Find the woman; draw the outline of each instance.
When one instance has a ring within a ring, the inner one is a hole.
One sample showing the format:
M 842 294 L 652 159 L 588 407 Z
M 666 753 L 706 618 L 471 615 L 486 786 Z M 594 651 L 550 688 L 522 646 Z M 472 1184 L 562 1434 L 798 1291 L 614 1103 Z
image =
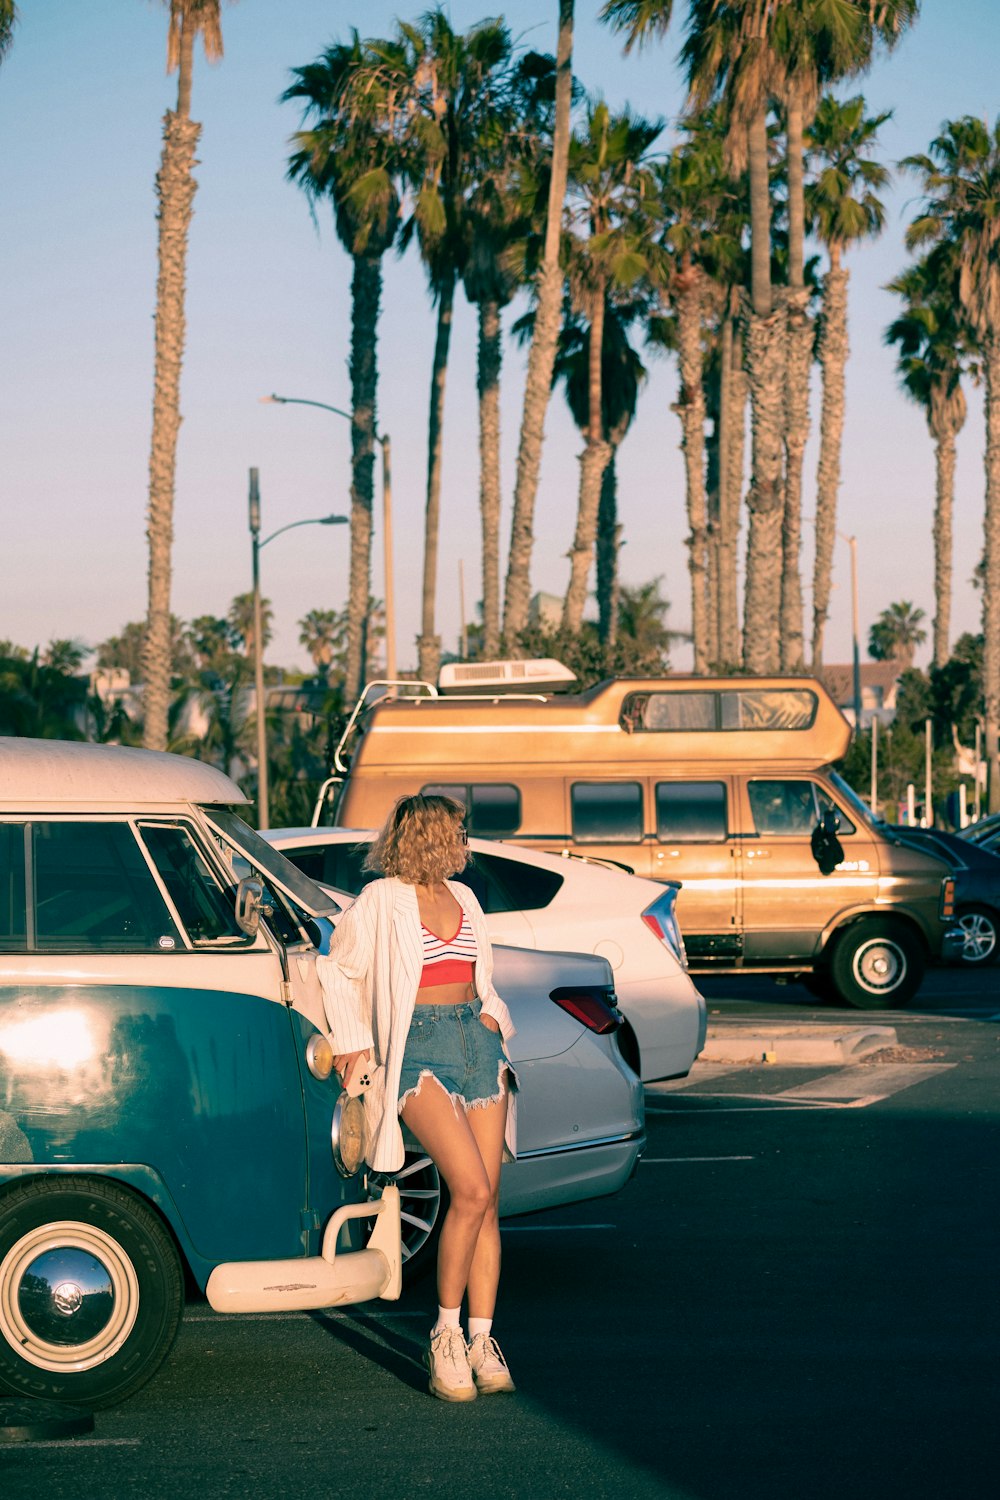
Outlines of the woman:
M 368 1160 L 373 1170 L 392 1173 L 403 1168 L 404 1149 L 400 1118 L 432 1159 L 448 1187 L 450 1201 L 441 1231 L 438 1255 L 438 1317 L 431 1331 L 428 1355 L 430 1393 L 449 1402 L 472 1400 L 479 1394 L 515 1390 L 509 1371 L 491 1330 L 500 1271 L 498 1204 L 501 1161 L 515 1152 L 514 1094 L 518 1085 L 504 1046 L 514 1033 L 508 1009 L 493 987 L 491 946 L 482 910 L 469 888 L 448 878 L 465 868 L 468 856 L 463 807 L 448 797 L 416 795 L 399 799 L 367 857 L 366 867 L 386 877 L 368 884 L 338 923 L 328 955 L 318 960 L 337 1071 L 346 1082 L 367 1072 L 373 1081 L 364 1096 L 369 1135 Z M 468 1344 L 461 1328 L 461 1304 L 468 1294 Z

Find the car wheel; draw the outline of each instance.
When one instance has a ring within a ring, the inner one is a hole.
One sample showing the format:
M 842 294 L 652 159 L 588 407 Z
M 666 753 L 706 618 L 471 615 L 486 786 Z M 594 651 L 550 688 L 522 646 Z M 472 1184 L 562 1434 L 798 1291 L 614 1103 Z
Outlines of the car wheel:
M 994 963 L 1000 955 L 1000 932 L 996 913 L 982 906 L 962 906 L 956 913 L 957 926 L 962 930 L 964 940 L 962 950 L 957 961 L 964 966 L 984 966 Z
M 924 975 L 924 959 L 918 938 L 900 924 L 887 921 L 869 920 L 859 922 L 842 933 L 835 945 L 830 966 L 830 974 L 836 995 L 843 1003 L 859 1009 L 881 1009 L 902 1007 L 916 994 Z
M 14 1187 L 0 1198 L 0 1390 L 98 1409 L 125 1400 L 150 1379 L 170 1351 L 183 1310 L 184 1284 L 179 1257 L 170 1235 L 153 1211 L 130 1192 L 100 1179 L 47 1177 Z
M 394 1178 L 400 1194 L 403 1268 L 406 1278 L 411 1281 L 424 1275 L 435 1266 L 438 1242 L 447 1201 L 447 1192 L 436 1166 L 427 1154 L 418 1150 L 407 1150 L 403 1168 Z

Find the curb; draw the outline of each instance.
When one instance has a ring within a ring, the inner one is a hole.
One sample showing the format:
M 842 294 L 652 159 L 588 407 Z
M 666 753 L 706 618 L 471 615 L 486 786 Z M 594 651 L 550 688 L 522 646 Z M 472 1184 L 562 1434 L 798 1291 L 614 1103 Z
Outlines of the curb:
M 887 1026 L 869 1026 L 840 1031 L 827 1025 L 762 1028 L 758 1023 L 728 1023 L 723 1026 L 709 1027 L 705 1044 L 698 1060 L 705 1062 L 794 1063 L 812 1064 L 855 1062 L 875 1052 L 898 1045 L 895 1028 Z

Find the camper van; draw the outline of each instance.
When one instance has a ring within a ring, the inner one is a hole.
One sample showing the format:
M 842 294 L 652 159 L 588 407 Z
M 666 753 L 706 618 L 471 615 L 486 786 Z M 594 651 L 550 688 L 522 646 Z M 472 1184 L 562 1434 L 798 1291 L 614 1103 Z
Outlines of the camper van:
M 953 924 L 953 881 L 947 864 L 892 837 L 832 766 L 847 750 L 851 728 L 821 684 L 810 677 L 679 677 L 609 680 L 581 693 L 553 693 L 535 678 L 523 678 L 518 691 L 492 691 L 483 680 L 454 694 L 428 684 L 384 685 L 359 703 L 338 752 L 335 822 L 348 827 L 377 827 L 398 796 L 421 791 L 450 794 L 466 805 L 469 832 L 550 852 L 617 863 L 637 875 L 681 884 L 678 911 L 693 972 L 752 970 L 802 975 L 816 993 L 861 1008 L 901 1007 L 917 992 L 928 960 L 956 955 L 961 940 Z

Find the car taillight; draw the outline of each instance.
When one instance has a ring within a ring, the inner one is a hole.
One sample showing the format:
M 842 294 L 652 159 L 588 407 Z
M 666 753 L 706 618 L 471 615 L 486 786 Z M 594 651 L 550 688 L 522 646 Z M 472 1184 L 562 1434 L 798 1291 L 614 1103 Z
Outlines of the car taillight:
M 642 913 L 642 920 L 655 935 L 685 967 L 687 963 L 686 954 L 675 912 L 675 903 L 678 886 L 671 884 Z
M 954 878 L 947 877 L 942 881 L 941 902 L 941 915 L 943 919 L 951 919 L 954 915 Z
M 614 997 L 604 990 L 578 987 L 559 987 L 552 991 L 550 997 L 553 1001 L 587 1028 L 599 1034 L 607 1034 L 617 1029 L 622 1023 L 622 1018 L 614 1005 Z

